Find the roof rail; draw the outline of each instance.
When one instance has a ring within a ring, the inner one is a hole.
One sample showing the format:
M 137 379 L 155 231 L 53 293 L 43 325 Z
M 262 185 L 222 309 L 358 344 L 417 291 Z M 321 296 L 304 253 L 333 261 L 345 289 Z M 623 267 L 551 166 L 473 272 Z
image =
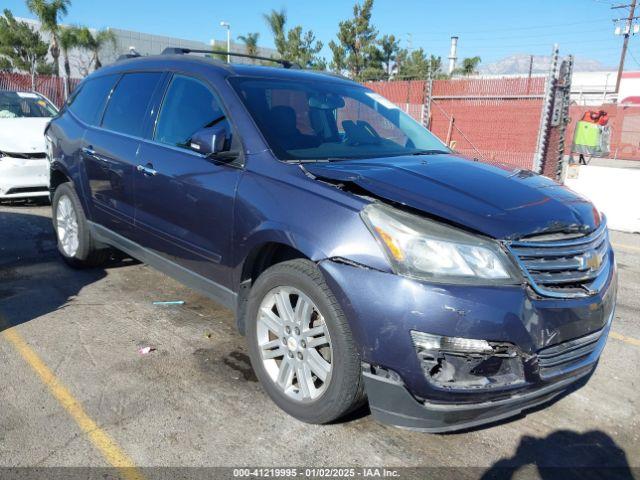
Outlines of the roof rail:
M 140 54 L 136 52 L 131 52 L 133 53 L 122 54 L 117 57 L 116 62 L 134 58 L 138 58 L 142 56 Z
M 227 55 L 237 57 L 247 58 L 272 62 L 277 63 L 288 69 L 293 68 L 300 69 L 301 67 L 299 64 L 286 60 L 252 55 L 218 50 L 194 49 L 179 47 L 167 47 L 162 51 L 162 55 L 180 54 L 199 53 L 208 54 Z

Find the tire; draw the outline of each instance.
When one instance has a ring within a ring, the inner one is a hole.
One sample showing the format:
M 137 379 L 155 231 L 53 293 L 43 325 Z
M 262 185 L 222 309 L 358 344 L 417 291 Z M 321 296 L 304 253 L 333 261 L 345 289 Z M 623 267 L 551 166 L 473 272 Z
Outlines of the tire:
M 348 323 L 343 312 L 316 265 L 308 260 L 296 259 L 274 265 L 262 273 L 255 282 L 249 294 L 246 311 L 247 338 L 252 366 L 265 391 L 280 408 L 292 416 L 306 423 L 321 424 L 335 421 L 362 405 L 365 399 L 360 357 L 356 349 Z M 291 310 L 280 318 L 280 309 L 283 299 L 289 298 Z M 286 325 L 299 325 L 299 332 L 293 327 L 286 333 Z M 306 319 L 298 323 L 286 321 L 291 318 Z M 285 359 L 288 364 L 287 375 L 283 374 Z M 331 366 L 327 375 L 325 368 L 327 364 Z M 298 378 L 308 378 L 306 382 L 300 382 Z M 274 316 L 284 321 L 274 321 Z M 320 356 L 325 362 L 317 361 Z
M 91 235 L 83 208 L 73 186 L 69 183 L 63 183 L 55 190 L 52 202 L 52 218 L 57 240 L 58 250 L 66 263 L 75 268 L 84 268 L 100 266 L 106 262 L 111 257 L 111 251 L 107 249 L 97 249 Z

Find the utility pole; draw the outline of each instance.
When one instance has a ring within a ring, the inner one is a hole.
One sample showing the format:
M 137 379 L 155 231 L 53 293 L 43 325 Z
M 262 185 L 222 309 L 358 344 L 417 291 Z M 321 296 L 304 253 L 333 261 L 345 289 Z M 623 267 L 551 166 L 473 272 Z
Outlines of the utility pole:
M 624 38 L 620 60 L 618 69 L 615 92 L 618 95 L 620 86 L 625 60 L 628 47 L 629 38 L 632 33 L 633 20 L 636 18 L 635 15 L 636 0 L 632 0 L 630 5 L 619 5 L 611 7 L 612 9 L 629 8 L 629 15 L 626 20 L 626 26 L 623 32 L 624 34 Z M 617 19 L 621 21 L 625 19 Z
M 530 86 L 533 68 L 534 56 L 530 54 L 530 59 L 528 72 L 527 83 L 527 94 L 531 93 L 530 92 Z
M 413 34 L 410 32 L 409 32 L 405 35 L 407 35 L 408 50 L 410 54 L 411 53 L 413 49 Z

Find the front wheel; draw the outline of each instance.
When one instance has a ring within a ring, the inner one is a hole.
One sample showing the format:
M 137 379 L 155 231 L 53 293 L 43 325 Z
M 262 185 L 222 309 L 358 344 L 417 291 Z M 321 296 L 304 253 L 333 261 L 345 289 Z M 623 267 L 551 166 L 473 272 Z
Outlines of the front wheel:
M 356 350 L 346 318 L 316 265 L 310 261 L 299 259 L 278 264 L 267 269 L 256 281 L 250 292 L 247 311 L 247 334 L 252 365 L 265 390 L 277 405 L 292 416 L 309 423 L 327 423 L 338 419 L 362 404 L 364 397 L 360 358 Z

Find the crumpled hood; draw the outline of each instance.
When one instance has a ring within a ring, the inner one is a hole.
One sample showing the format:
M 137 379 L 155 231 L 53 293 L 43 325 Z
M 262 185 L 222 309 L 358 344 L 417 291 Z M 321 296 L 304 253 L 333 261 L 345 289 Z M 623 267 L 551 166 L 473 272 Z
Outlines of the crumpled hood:
M 498 239 L 512 239 L 540 233 L 563 232 L 586 232 L 596 229 L 600 222 L 600 214 L 590 202 L 567 188 L 549 179 L 526 170 L 497 167 L 476 162 L 452 155 L 439 154 L 430 156 L 415 156 L 305 164 L 304 168 L 318 178 L 347 184 L 352 183 L 376 196 L 423 211 L 427 214 L 468 228 Z
M 43 117 L 36 117 L 32 118 L 0 118 L 0 151 L 14 153 L 41 153 L 45 152 L 45 146 L 44 131 L 51 118 Z

